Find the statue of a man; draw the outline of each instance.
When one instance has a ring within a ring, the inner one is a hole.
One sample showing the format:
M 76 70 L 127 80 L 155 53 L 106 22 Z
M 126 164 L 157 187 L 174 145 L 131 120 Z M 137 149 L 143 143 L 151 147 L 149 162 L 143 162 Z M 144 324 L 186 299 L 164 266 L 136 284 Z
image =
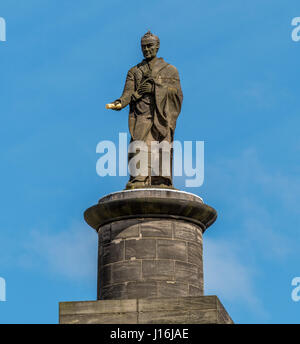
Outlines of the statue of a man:
M 127 76 L 124 90 L 122 96 L 111 104 L 111 108 L 115 110 L 119 110 L 129 105 L 129 129 L 131 136 L 131 142 L 138 141 L 142 141 L 146 143 L 148 150 L 148 171 L 147 175 L 131 175 L 128 183 L 126 189 L 145 187 L 173 187 L 172 180 L 172 172 L 168 176 L 161 173 L 153 175 L 151 164 L 151 142 L 155 141 L 159 143 L 166 141 L 172 145 L 177 118 L 180 112 L 183 98 L 178 71 L 175 67 L 165 62 L 162 58 L 158 58 L 157 54 L 160 44 L 159 38 L 149 31 L 141 38 L 141 46 L 144 57 L 143 61 L 129 70 Z M 129 154 L 129 161 L 135 154 Z M 170 162 L 172 171 L 172 152 Z M 152 151 L 152 163 L 154 157 Z

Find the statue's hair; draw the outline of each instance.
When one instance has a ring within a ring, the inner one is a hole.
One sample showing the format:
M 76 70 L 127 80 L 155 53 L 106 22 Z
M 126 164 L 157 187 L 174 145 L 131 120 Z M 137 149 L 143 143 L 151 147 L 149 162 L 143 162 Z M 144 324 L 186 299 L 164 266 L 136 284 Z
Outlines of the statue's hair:
M 151 41 L 156 42 L 158 47 L 160 46 L 160 42 L 159 37 L 151 33 L 149 29 L 148 32 L 141 38 L 141 42 L 143 45 L 143 41 Z

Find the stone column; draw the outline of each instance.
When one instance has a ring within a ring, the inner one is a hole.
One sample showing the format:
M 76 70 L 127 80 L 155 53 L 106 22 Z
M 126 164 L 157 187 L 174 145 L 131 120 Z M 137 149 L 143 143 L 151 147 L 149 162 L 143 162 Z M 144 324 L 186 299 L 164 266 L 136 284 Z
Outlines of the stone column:
M 203 296 L 202 235 L 206 228 L 214 222 L 217 215 L 215 210 L 204 203 L 200 197 L 186 192 L 164 189 L 137 189 L 113 193 L 101 199 L 97 205 L 90 208 L 85 212 L 85 218 L 88 224 L 97 230 L 99 238 L 98 273 L 98 300 L 196 296 Z
M 85 211 L 85 221 L 98 232 L 99 242 L 98 267 L 98 301 L 60 302 L 59 322 L 65 324 L 225 324 L 232 324 L 232 320 L 219 300 L 216 296 L 203 296 L 203 287 L 202 234 L 216 220 L 217 214 L 215 210 L 204 203 L 201 198 L 190 193 L 168 189 L 147 189 L 129 190 L 113 193 L 104 197 L 94 206 Z

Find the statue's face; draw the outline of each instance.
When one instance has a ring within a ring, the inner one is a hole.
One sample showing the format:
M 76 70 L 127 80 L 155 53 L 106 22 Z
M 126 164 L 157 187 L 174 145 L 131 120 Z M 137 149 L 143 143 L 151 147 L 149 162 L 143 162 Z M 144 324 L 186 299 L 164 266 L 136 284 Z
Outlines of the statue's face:
M 156 42 L 143 42 L 141 45 L 143 54 L 145 58 L 145 59 L 150 60 L 156 56 L 158 50 L 158 46 Z

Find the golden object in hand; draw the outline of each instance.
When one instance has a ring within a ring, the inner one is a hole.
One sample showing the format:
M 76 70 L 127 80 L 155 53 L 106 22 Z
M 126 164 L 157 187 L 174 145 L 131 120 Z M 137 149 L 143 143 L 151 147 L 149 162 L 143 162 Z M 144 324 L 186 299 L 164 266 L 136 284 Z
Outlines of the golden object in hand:
M 117 103 L 116 106 L 114 103 L 110 103 L 105 105 L 106 109 L 121 109 L 122 107 L 121 103 Z

